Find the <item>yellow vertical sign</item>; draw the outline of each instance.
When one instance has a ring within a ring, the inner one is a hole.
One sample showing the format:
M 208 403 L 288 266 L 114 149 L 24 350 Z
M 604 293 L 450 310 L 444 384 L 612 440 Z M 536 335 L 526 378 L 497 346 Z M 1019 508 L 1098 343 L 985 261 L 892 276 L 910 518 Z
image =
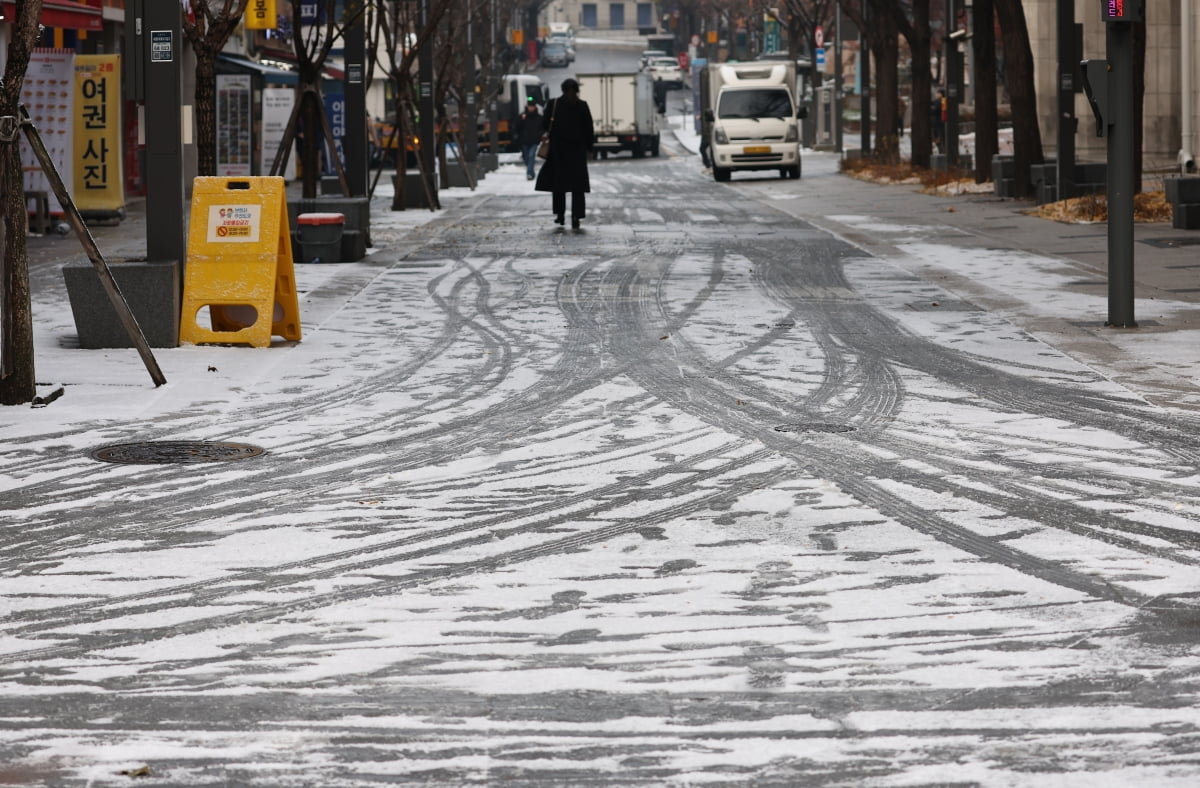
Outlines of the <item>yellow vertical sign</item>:
M 75 92 L 73 130 L 74 168 L 74 199 L 79 211 L 118 211 L 124 207 L 123 177 L 124 173 L 121 151 L 121 109 L 120 55 L 75 55 Z
M 277 28 L 276 0 L 250 0 L 246 8 L 244 19 L 246 29 L 271 30 Z

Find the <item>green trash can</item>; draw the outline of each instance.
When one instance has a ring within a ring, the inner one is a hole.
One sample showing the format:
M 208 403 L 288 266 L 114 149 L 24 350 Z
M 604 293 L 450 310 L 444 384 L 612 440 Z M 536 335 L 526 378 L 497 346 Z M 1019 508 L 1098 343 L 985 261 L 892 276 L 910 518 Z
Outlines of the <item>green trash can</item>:
M 341 249 L 345 220 L 344 214 L 333 212 L 315 212 L 300 214 L 297 219 L 300 250 L 300 261 L 304 263 L 341 263 Z

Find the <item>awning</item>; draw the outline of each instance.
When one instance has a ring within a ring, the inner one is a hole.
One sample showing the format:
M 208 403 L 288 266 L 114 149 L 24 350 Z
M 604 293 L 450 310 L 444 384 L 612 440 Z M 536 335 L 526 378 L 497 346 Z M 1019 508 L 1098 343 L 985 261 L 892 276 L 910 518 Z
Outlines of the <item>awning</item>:
M 274 84 L 293 85 L 297 84 L 298 76 L 296 72 L 277 68 L 250 59 L 228 54 L 219 54 L 217 58 L 218 66 L 244 73 L 260 74 L 266 83 Z
M 44 0 L 39 23 L 47 27 L 91 31 L 99 31 L 103 30 L 102 8 L 98 5 L 92 5 L 72 0 Z M 5 20 L 11 22 L 15 17 L 15 2 L 2 2 Z

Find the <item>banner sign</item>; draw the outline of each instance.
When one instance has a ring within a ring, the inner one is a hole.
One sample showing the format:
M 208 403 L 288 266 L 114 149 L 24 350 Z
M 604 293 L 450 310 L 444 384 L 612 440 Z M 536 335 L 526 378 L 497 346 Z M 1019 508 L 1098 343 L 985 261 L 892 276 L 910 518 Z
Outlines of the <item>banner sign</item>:
M 250 176 L 252 164 L 252 142 L 251 79 L 250 75 L 217 74 L 216 79 L 216 108 L 217 126 L 216 171 L 218 176 Z
M 344 167 L 346 162 L 343 144 L 346 131 L 346 123 L 345 110 L 346 104 L 344 94 L 325 94 L 324 99 L 327 118 L 333 138 L 331 146 L 335 155 L 340 159 Z M 331 160 L 327 158 L 325 162 L 324 174 L 329 175 L 336 174 L 336 170 Z
M 73 130 L 74 170 L 73 193 L 78 209 L 82 212 L 93 210 L 117 211 L 125 206 L 124 173 L 121 152 L 122 123 L 121 118 L 121 56 L 114 54 L 101 55 L 75 55 L 75 106 Z
M 258 172 L 267 174 L 283 141 L 287 125 L 290 119 L 296 91 L 292 88 L 268 88 L 262 90 L 262 135 L 261 158 Z M 289 181 L 296 177 L 296 166 L 297 154 L 289 155 L 284 172 L 277 173 Z
M 244 17 L 246 29 L 256 30 L 272 30 L 277 28 L 277 14 L 275 0 L 249 0 Z
M 325 0 L 300 0 L 300 24 L 303 26 L 325 24 L 326 3 Z
M 65 184 L 74 184 L 73 109 L 75 93 L 73 89 L 75 54 L 73 50 L 35 49 L 31 55 L 22 88 L 21 103 L 25 106 L 38 130 L 54 166 Z M 20 140 L 24 191 L 41 191 L 47 193 L 52 214 L 64 215 L 64 210 L 54 194 L 37 158 L 21 133 Z M 110 92 L 120 94 L 119 80 L 113 83 Z

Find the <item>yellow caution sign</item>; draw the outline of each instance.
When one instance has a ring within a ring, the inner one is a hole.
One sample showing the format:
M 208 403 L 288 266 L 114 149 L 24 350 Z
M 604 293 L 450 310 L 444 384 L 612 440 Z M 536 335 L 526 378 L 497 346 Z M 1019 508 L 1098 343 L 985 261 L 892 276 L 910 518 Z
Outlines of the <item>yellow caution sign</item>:
M 194 178 L 180 325 L 180 344 L 220 343 L 247 344 L 257 347 L 269 347 L 273 335 L 294 341 L 302 339 L 284 181 L 283 177 L 254 177 L 200 177 Z M 200 325 L 207 313 L 208 327 Z

